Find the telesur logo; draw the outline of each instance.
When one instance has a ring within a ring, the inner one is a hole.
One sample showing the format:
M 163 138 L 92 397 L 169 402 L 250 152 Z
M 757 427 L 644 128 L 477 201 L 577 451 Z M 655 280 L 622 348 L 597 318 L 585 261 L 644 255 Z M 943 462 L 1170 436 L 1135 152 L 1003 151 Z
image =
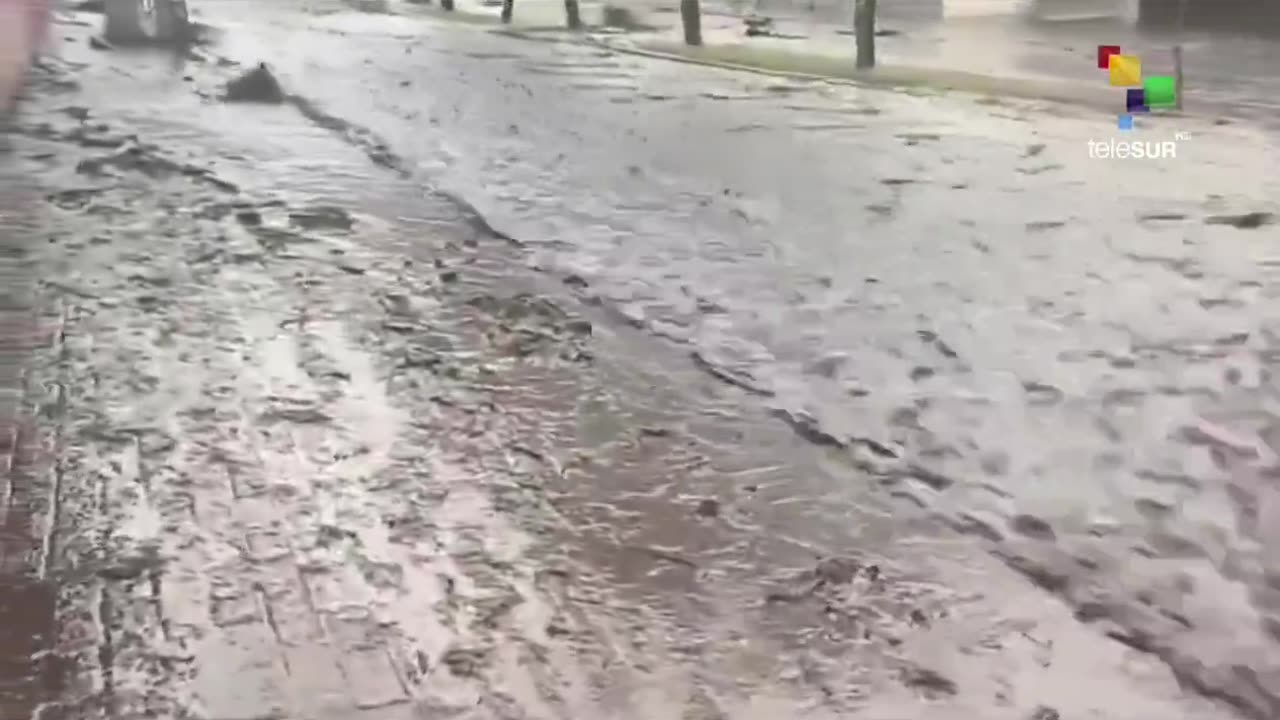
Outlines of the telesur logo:
M 1150 113 L 1154 109 L 1177 108 L 1179 90 L 1176 79 L 1170 76 L 1152 76 L 1143 78 L 1141 59 L 1136 55 L 1123 54 L 1119 45 L 1100 45 L 1097 50 L 1098 69 L 1107 70 L 1111 86 L 1126 88 L 1126 112 L 1118 117 L 1118 130 L 1131 132 L 1134 128 L 1134 115 Z M 1184 133 L 1178 133 L 1174 140 L 1160 141 L 1122 140 L 1114 138 L 1104 141 L 1089 141 L 1089 157 L 1105 159 L 1161 159 L 1177 157 L 1177 140 L 1184 139 Z

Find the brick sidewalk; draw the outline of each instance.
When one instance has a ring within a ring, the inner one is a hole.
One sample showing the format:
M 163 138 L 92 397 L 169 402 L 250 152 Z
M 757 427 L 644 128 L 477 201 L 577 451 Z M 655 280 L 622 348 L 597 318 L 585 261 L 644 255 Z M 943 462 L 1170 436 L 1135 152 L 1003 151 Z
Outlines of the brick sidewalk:
M 22 190 L 22 183 L 6 177 L 0 212 L 0 718 L 29 718 L 58 691 L 58 669 L 49 652 L 55 640 L 56 587 L 49 577 L 47 561 L 55 510 L 54 475 L 40 450 L 46 439 L 38 421 L 44 402 L 37 369 L 46 361 L 42 356 L 49 348 L 48 335 L 41 326 L 37 294 L 38 265 L 32 248 L 42 239 L 38 197 Z M 13 170 L 13 157 L 8 157 L 6 171 Z

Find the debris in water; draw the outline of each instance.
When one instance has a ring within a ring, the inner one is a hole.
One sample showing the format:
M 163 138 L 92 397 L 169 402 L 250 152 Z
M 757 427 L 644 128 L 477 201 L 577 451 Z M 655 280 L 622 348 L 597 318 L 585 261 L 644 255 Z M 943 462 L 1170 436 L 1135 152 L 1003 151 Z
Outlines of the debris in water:
M 771 415 L 780 419 L 784 422 L 801 438 L 815 445 L 834 448 L 842 448 L 846 446 L 845 442 L 822 429 L 818 420 L 808 413 L 803 411 L 793 411 L 779 408 L 769 411 Z
M 934 670 L 921 667 L 907 667 L 903 673 L 903 681 L 906 686 L 921 690 L 928 696 L 949 695 L 955 695 L 958 689 L 955 683 Z
M 291 224 L 306 230 L 330 229 L 344 231 L 349 231 L 354 227 L 355 221 L 348 212 L 340 208 L 334 207 L 319 206 L 290 212 L 289 217 Z
M 264 63 L 260 63 L 258 66 L 229 82 L 222 98 L 225 102 L 245 102 L 278 104 L 284 101 L 284 93 L 278 81 Z
M 1206 218 L 1206 224 L 1215 225 L 1228 225 L 1240 229 L 1257 229 L 1265 225 L 1271 224 L 1276 221 L 1276 215 L 1268 212 L 1251 212 L 1237 215 L 1219 215 Z
M 759 387 L 754 379 L 747 373 L 726 368 L 714 363 L 700 352 L 692 351 L 691 357 L 695 365 L 719 380 L 755 395 L 763 397 L 772 397 L 774 392 L 766 388 Z
M 695 512 L 699 517 L 710 518 L 718 517 L 720 513 L 720 505 L 718 501 L 714 499 L 709 498 L 699 501 Z
M 747 27 L 745 33 L 747 37 L 766 37 L 775 35 L 773 19 L 768 17 L 753 16 L 744 19 L 744 25 Z
M 1178 221 L 1185 220 L 1187 216 L 1183 213 L 1169 212 L 1154 212 L 1140 215 L 1138 219 L 1145 222 L 1152 221 Z
M 914 381 L 921 381 L 933 377 L 937 372 L 932 368 L 924 366 L 915 366 L 910 373 L 910 378 Z
M 852 582 L 854 578 L 862 568 L 861 564 L 855 559 L 844 557 L 830 557 L 819 560 L 814 570 L 814 576 L 821 584 L 830 585 L 844 585 Z
M 639 31 L 651 30 L 652 27 L 639 21 L 635 13 L 630 9 L 614 5 L 605 5 L 602 9 L 601 23 L 603 27 L 632 31 Z
M 1011 529 L 1024 536 L 1036 539 L 1053 541 L 1056 536 L 1050 524 L 1041 518 L 1027 514 L 1018 514 L 1010 522 Z
M 808 362 L 804 368 L 804 373 L 828 379 L 835 379 L 841 368 L 848 362 L 848 355 L 844 353 L 833 353 Z
M 691 569 L 697 569 L 697 564 L 693 561 L 678 554 L 650 546 L 631 545 L 627 545 L 623 548 L 630 550 L 646 555 L 652 558 Z

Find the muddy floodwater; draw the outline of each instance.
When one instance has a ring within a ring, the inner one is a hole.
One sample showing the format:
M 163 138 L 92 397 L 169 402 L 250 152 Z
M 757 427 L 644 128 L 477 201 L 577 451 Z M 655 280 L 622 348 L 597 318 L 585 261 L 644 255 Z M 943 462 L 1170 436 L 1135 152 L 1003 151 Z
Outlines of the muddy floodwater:
M 1192 116 L 1142 131 L 1179 142 L 1176 159 L 1121 164 L 1088 157 L 1088 142 L 1111 138 L 1114 119 L 1086 109 L 797 81 L 675 64 L 554 37 L 519 39 L 408 7 L 366 13 L 340 3 L 226 3 L 200 8 L 211 34 L 182 57 L 90 45 L 97 15 L 67 13 L 0 158 L 5 183 L 0 305 L 0 500 L 0 718 L 90 720 L 726 719 L 1269 720 L 1280 716 L 1280 552 L 1274 321 L 1276 143 L 1252 125 Z M 225 83 L 265 60 L 286 94 L 280 103 L 223 103 Z

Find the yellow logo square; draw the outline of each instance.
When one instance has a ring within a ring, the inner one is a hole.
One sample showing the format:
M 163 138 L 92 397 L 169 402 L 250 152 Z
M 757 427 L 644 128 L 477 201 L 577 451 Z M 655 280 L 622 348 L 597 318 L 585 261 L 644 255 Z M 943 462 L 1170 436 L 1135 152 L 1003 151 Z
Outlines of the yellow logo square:
M 1141 60 L 1135 55 L 1117 55 L 1110 56 L 1109 67 L 1109 77 L 1111 86 L 1126 87 L 1142 86 Z

